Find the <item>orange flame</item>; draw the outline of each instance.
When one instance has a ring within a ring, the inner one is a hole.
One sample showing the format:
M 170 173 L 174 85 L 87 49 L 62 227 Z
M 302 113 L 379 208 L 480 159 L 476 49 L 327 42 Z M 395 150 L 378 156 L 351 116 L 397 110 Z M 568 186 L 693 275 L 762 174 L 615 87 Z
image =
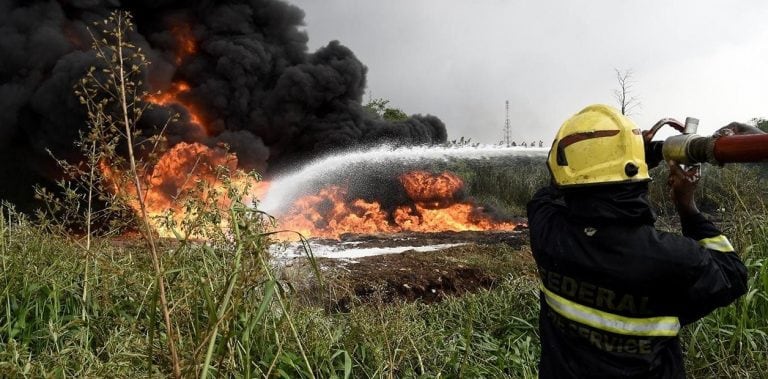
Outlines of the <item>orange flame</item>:
M 168 90 L 154 94 L 148 95 L 145 100 L 151 103 L 162 106 L 167 106 L 171 104 L 178 104 L 184 107 L 188 111 L 191 123 L 196 126 L 203 135 L 207 135 L 207 129 L 198 111 L 190 104 L 181 100 L 178 96 L 189 91 L 190 87 L 188 83 L 181 81 L 171 83 L 171 86 Z
M 154 211 L 172 208 L 175 201 L 186 192 L 191 191 L 195 185 L 201 181 L 214 185 L 221 184 L 215 171 L 219 167 L 223 167 L 235 172 L 237 165 L 237 157 L 233 154 L 228 153 L 223 149 L 210 148 L 204 145 L 197 143 L 188 144 L 183 142 L 176 145 L 162 156 L 148 176 L 148 182 L 150 190 L 146 198 L 147 207 Z
M 147 96 L 145 100 L 153 104 L 163 106 L 167 106 L 173 104 L 179 104 L 188 111 L 191 123 L 197 126 L 202 135 L 207 135 L 207 129 L 198 109 L 188 102 L 183 100 L 180 96 L 191 89 L 190 85 L 186 82 L 182 81 L 174 81 L 170 87 L 164 91 L 153 94 Z M 189 24 L 178 24 L 171 27 L 170 32 L 177 41 L 176 62 L 177 66 L 181 64 L 184 58 L 197 53 L 197 45 L 191 28 Z
M 391 213 L 384 210 L 378 202 L 359 199 L 347 201 L 347 190 L 339 186 L 326 187 L 317 194 L 304 196 L 294 202 L 292 209 L 286 214 L 279 218 L 280 226 L 287 230 L 297 231 L 308 237 L 338 238 L 345 233 L 393 233 L 406 231 L 423 232 L 502 230 L 515 230 L 516 223 L 496 220 L 484 212 L 483 208 L 469 202 L 460 202 L 456 200 L 465 185 L 457 175 L 447 172 L 437 174 L 421 171 L 415 171 L 401 175 L 400 180 L 407 195 L 413 203 L 399 206 Z
M 223 168 L 230 171 L 229 179 L 233 188 L 242 193 L 253 184 L 249 177 L 237 169 L 237 159 L 235 155 L 227 152 L 222 148 L 211 148 L 198 143 L 179 143 L 163 155 L 150 172 L 140 173 L 142 192 L 146 210 L 153 228 L 162 236 L 169 237 L 175 235 L 165 224 L 163 217 L 171 209 L 172 219 L 177 225 L 177 232 L 183 235 L 187 233 L 179 226 L 184 219 L 192 215 L 187 213 L 185 202 L 189 196 L 194 196 L 199 200 L 211 202 L 220 209 L 226 209 L 232 202 L 225 194 L 222 179 L 218 171 Z M 101 168 L 105 175 L 111 182 L 115 192 L 125 196 L 129 204 L 137 214 L 141 214 L 141 205 L 138 199 L 135 185 L 131 179 L 102 163 Z M 265 191 L 263 183 L 256 193 Z M 245 198 L 241 201 L 249 202 L 253 199 Z
M 191 28 L 189 24 L 179 24 L 171 27 L 171 33 L 177 41 L 178 46 L 176 52 L 175 64 L 180 65 L 185 58 L 196 53 L 197 51 L 197 45 Z
M 464 184 L 460 178 L 454 174 L 449 172 L 444 172 L 440 174 L 434 174 L 424 171 L 414 171 L 401 176 L 400 179 L 409 198 L 415 202 L 421 204 L 430 204 L 436 207 L 443 205 L 447 202 L 451 202 L 458 196 L 459 192 L 463 190 Z
M 469 201 L 458 201 L 465 184 L 457 175 L 447 172 L 432 174 L 421 170 L 400 175 L 400 182 L 411 203 L 398 206 L 389 213 L 379 202 L 360 199 L 348 200 L 348 190 L 340 186 L 330 186 L 322 189 L 316 194 L 303 196 L 294 202 L 290 211 L 278 218 L 281 229 L 299 232 L 304 236 L 337 239 L 344 233 L 365 234 L 411 232 L 514 230 L 518 224 L 513 222 L 498 220 L 485 212 L 483 208 Z M 212 148 L 196 143 L 180 143 L 163 155 L 151 172 L 142 176 L 145 195 L 145 205 L 153 226 L 160 235 L 169 237 L 175 234 L 163 224 L 162 216 L 169 210 L 173 210 L 172 219 L 178 226 L 185 217 L 194 216 L 186 213 L 183 199 L 188 195 L 198 196 L 224 209 L 230 205 L 230 199 L 226 198 L 221 190 L 223 184 L 216 171 L 216 167 L 225 167 L 233 174 L 235 187 L 242 188 L 251 187 L 249 194 L 252 198 L 242 200 L 248 202 L 261 197 L 269 188 L 269 182 L 252 183 L 237 168 L 237 157 L 221 148 Z M 115 190 L 129 195 L 131 205 L 137 213 L 141 211 L 134 186 L 124 178 L 122 183 L 114 182 Z M 110 177 L 118 177 L 109 168 L 102 167 Z
M 382 210 L 379 204 L 375 202 L 368 202 L 358 199 L 349 204 L 343 199 L 347 196 L 346 189 L 338 186 L 331 186 L 321 190 L 317 195 L 307 195 L 295 201 L 290 213 L 279 218 L 280 226 L 285 229 L 298 232 L 308 237 L 338 238 L 339 234 L 352 232 L 359 233 L 392 232 L 396 229 L 389 224 L 386 212 Z
M 174 235 L 171 230 L 167 229 L 162 218 L 168 211 L 172 211 L 172 220 L 178 225 L 189 216 L 184 203 L 188 196 L 192 195 L 203 201 L 211 201 L 221 209 L 227 208 L 231 202 L 224 193 L 222 178 L 216 170 L 223 168 L 229 171 L 228 180 L 231 186 L 244 192 L 246 187 L 255 187 L 249 196 L 259 196 L 265 193 L 269 183 L 253 183 L 249 176 L 237 169 L 238 160 L 235 155 L 227 152 L 225 148 L 213 148 L 197 143 L 185 143 L 181 142 L 165 152 L 154 165 L 138 173 L 145 207 L 151 223 L 157 232 L 164 236 Z M 150 103 L 162 106 L 176 104 L 187 110 L 189 115 L 190 127 L 195 128 L 201 138 L 209 135 L 199 111 L 181 96 L 192 88 L 185 81 L 175 81 L 164 91 L 146 96 L 145 100 Z M 137 214 L 141 214 L 141 207 L 134 181 L 117 168 L 111 167 L 105 162 L 100 162 L 101 169 L 116 194 L 123 195 Z M 191 27 L 187 24 L 181 24 L 171 27 L 171 33 L 177 41 L 176 64 L 181 64 L 184 58 L 197 52 L 197 47 Z M 241 200 L 248 203 L 254 199 L 246 198 Z
M 393 233 L 406 231 L 427 232 L 452 231 L 513 230 L 517 224 L 495 219 L 474 203 L 462 200 L 464 184 L 457 175 L 447 172 L 437 174 L 421 171 L 414 171 L 400 176 L 399 180 L 410 202 L 397 206 L 392 212 L 382 208 L 381 203 L 361 199 L 347 200 L 347 189 L 339 186 L 330 186 L 321 190 L 317 194 L 305 196 L 295 201 L 291 209 L 280 218 L 280 227 L 299 232 L 308 237 L 339 238 L 342 233 Z M 156 231 L 165 236 L 175 235 L 164 226 L 161 217 L 169 210 L 173 210 L 172 219 L 177 225 L 188 216 L 195 216 L 186 213 L 183 200 L 188 194 L 210 201 L 222 209 L 230 206 L 230 200 L 223 193 L 221 180 L 216 168 L 223 167 L 229 170 L 233 184 L 238 188 L 254 187 L 247 176 L 237 169 L 237 157 L 224 149 L 208 147 L 198 143 L 179 143 L 162 155 L 155 166 L 140 174 L 146 210 Z M 162 106 L 177 104 L 189 112 L 191 127 L 198 128 L 201 136 L 209 136 L 202 114 L 182 96 L 190 90 L 190 85 L 183 81 L 175 81 L 166 91 L 145 97 L 148 102 Z M 198 52 L 192 28 L 186 23 L 171 27 L 171 33 L 177 41 L 175 64 L 180 65 L 185 58 Z M 102 170 L 112 182 L 115 192 L 128 196 L 129 203 L 137 213 L 141 212 L 135 187 L 116 170 L 103 163 Z M 260 182 L 249 193 L 257 199 L 266 193 L 270 183 Z

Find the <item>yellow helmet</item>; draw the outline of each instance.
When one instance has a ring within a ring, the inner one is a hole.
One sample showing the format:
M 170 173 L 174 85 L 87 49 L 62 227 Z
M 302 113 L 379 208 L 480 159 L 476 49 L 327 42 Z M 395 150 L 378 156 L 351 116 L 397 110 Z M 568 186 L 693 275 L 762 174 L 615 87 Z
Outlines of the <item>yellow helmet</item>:
M 569 187 L 613 183 L 649 181 L 648 168 L 645 160 L 644 143 L 641 131 L 632 121 L 610 106 L 597 104 L 589 106 L 564 122 L 557 134 L 548 156 L 548 165 L 555 183 L 559 187 Z

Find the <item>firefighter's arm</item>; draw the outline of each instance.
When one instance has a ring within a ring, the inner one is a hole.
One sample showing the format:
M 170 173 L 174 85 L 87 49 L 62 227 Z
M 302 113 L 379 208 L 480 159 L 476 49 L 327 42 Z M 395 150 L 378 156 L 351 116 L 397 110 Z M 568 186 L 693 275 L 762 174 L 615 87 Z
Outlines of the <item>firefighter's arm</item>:
M 687 239 L 682 245 L 677 247 L 681 259 L 682 297 L 680 304 L 680 313 L 681 321 L 686 324 L 702 317 L 719 307 L 727 305 L 746 292 L 747 280 L 746 269 L 730 242 L 713 223 L 700 214 L 695 203 L 694 193 L 699 173 L 695 169 L 686 171 L 674 162 L 669 162 L 670 173 L 668 183 L 670 187 L 672 199 L 680 216 L 682 232 Z
M 701 219 L 684 221 L 692 224 L 687 226 L 699 239 L 686 238 L 686 243 L 678 245 L 675 253 L 679 259 L 673 273 L 679 281 L 679 288 L 670 289 L 677 294 L 675 303 L 682 324 L 687 324 L 703 317 L 717 308 L 730 304 L 747 291 L 747 272 L 746 268 L 726 237 L 719 232 L 711 223 L 699 215 Z M 710 237 L 702 237 L 705 235 L 713 235 Z M 697 223 L 698 227 L 691 225 Z
M 744 135 L 757 134 L 765 134 L 765 132 L 758 128 L 754 126 L 736 122 L 732 122 L 732 123 L 717 130 L 714 134 L 714 136 Z

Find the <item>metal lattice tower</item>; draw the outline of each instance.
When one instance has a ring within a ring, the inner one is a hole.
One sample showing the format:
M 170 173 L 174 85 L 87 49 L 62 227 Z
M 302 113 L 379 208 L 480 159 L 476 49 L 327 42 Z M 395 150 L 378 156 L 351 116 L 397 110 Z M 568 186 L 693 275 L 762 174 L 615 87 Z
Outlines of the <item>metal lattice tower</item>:
M 509 103 L 508 99 L 505 103 L 506 109 L 506 113 L 504 129 L 504 137 L 503 141 L 507 148 L 511 145 L 511 124 L 509 116 Z

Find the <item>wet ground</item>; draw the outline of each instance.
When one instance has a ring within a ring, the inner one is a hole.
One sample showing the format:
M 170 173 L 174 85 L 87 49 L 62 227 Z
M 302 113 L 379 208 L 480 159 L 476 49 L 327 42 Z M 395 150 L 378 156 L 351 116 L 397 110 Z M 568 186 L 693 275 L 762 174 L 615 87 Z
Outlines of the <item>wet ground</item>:
M 430 303 L 471 291 L 491 288 L 507 275 L 532 275 L 535 271 L 529 247 L 527 230 L 510 232 L 411 233 L 390 235 L 344 235 L 340 241 L 312 241 L 312 250 L 319 252 L 315 258 L 322 280 L 320 284 L 309 260 L 301 257 L 305 252 L 300 249 L 290 254 L 283 254 L 285 280 L 292 284 L 304 301 L 343 311 L 349 309 L 353 304 L 371 301 L 419 301 Z M 386 251 L 378 255 L 365 255 L 371 251 Z

